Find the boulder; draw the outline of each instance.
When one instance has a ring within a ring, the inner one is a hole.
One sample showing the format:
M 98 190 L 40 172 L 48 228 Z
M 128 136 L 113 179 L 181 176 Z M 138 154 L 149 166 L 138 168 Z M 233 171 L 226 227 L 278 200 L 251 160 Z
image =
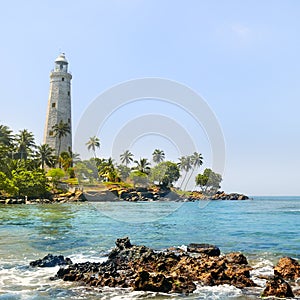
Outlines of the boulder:
M 266 287 L 261 296 L 263 297 L 267 297 L 271 296 L 281 298 L 292 298 L 295 296 L 294 295 L 291 288 L 289 284 L 282 279 L 282 278 L 278 276 L 274 276 L 273 278 L 268 281 L 267 280 Z
M 280 258 L 279 262 L 277 264 L 274 268 L 274 274 L 278 276 L 280 276 L 285 279 L 295 279 L 300 278 L 300 267 L 299 263 L 295 259 L 288 257 L 282 257 L 284 258 Z
M 72 263 L 71 259 L 69 258 L 63 258 L 65 257 L 61 255 L 57 256 L 53 256 L 52 254 L 48 254 L 48 255 L 41 259 L 39 259 L 35 261 L 30 262 L 30 266 L 35 267 L 53 267 L 59 265 L 71 265 Z
M 202 244 L 192 243 L 187 246 L 187 251 L 190 252 L 194 252 L 208 255 L 209 256 L 219 256 L 220 254 L 220 249 L 217 247 L 213 245 L 207 244 Z

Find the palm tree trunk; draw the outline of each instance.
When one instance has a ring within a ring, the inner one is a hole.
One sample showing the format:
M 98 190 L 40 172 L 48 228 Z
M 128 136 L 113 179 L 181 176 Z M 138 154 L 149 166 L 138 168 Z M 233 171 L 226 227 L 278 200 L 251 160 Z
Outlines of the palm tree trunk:
M 190 180 L 192 175 L 193 175 L 195 168 L 193 167 L 191 171 L 190 175 L 185 185 L 184 189 L 186 190 L 187 186 L 187 184 L 188 184 Z
M 180 185 L 180 190 L 185 180 L 187 175 L 187 170 L 185 174 L 185 175 Z
M 59 138 L 59 143 L 58 152 L 57 159 L 59 164 L 59 168 L 61 168 L 61 162 L 59 158 L 60 154 L 61 142 L 61 138 Z

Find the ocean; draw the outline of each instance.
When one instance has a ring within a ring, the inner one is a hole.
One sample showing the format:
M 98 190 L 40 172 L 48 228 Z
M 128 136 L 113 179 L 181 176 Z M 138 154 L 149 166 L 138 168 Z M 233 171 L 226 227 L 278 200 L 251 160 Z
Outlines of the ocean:
M 136 203 L 122 202 L 93 202 L 57 204 L 23 205 L 0 205 L 0 299 L 28 299 L 32 300 L 55 299 L 199 299 L 236 299 L 241 300 L 256 299 L 263 289 L 259 288 L 241 290 L 231 286 L 199 287 L 192 295 L 168 295 L 109 288 L 97 289 L 70 282 L 50 281 L 49 277 L 55 275 L 59 267 L 49 268 L 30 268 L 29 262 L 43 257 L 49 253 L 71 257 L 73 262 L 94 261 L 103 261 L 112 248 L 117 238 L 128 236 L 133 244 L 145 245 L 160 251 L 171 246 L 180 246 L 192 243 L 209 243 L 218 246 L 222 253 L 241 251 L 246 255 L 250 264 L 253 268 L 252 274 L 256 283 L 264 285 L 265 281 L 257 276 L 272 274 L 272 266 L 283 256 L 289 256 L 300 260 L 300 197 L 254 197 L 250 200 L 238 201 L 160 202 L 140 202 Z

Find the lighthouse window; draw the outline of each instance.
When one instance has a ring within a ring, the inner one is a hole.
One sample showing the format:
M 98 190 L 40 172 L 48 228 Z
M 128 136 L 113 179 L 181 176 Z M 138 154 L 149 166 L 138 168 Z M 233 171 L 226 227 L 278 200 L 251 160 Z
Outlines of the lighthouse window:
M 53 136 L 53 131 L 49 131 L 49 136 Z
M 52 108 L 55 108 L 56 107 L 56 103 L 52 103 Z
M 68 119 L 68 123 L 70 123 L 71 122 L 69 117 Z
M 68 91 L 68 96 L 70 96 L 70 91 Z
M 64 81 L 64 77 L 62 77 L 62 81 Z

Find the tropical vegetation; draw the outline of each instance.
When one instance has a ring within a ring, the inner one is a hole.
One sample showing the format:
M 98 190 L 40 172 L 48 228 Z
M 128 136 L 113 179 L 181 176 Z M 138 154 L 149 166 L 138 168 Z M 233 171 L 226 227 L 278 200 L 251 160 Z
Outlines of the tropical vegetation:
M 74 171 L 72 175 L 72 168 L 73 162 L 71 153 L 63 152 L 58 155 L 48 144 L 37 145 L 33 133 L 26 129 L 22 130 L 15 134 L 7 125 L 0 125 L 0 196 L 13 197 L 47 197 L 51 191 L 56 190 L 58 186 L 58 181 L 63 179 L 67 180 L 69 176 L 67 174 L 75 176 Z M 63 167 L 64 171 L 59 168 L 63 172 L 64 176 L 58 178 L 50 175 L 51 171 L 58 162 Z M 63 137 L 65 133 L 70 131 L 69 128 L 58 124 L 56 133 L 59 139 Z
M 100 139 L 95 136 L 90 137 L 86 144 L 87 149 L 92 152 L 92 158 L 80 161 L 79 155 L 71 152 L 61 151 L 62 138 L 70 132 L 70 126 L 62 121 L 52 127 L 55 134 L 59 141 L 57 152 L 47 144 L 37 145 L 33 133 L 25 129 L 15 134 L 7 125 L 0 125 L 0 196 L 21 197 L 43 197 L 58 191 L 64 186 L 71 184 L 102 186 L 109 184 L 117 184 L 128 187 L 149 186 L 158 186 L 166 188 L 178 187 L 186 190 L 191 183 L 191 179 L 195 178 L 195 187 L 199 187 L 204 194 L 219 190 L 222 177 L 207 167 L 202 173 L 196 174 L 197 170 L 202 167 L 204 159 L 201 153 L 195 152 L 190 155 L 181 156 L 176 163 L 167 159 L 164 151 L 156 148 L 152 153 L 152 165 L 148 158 L 142 157 L 135 159 L 133 153 L 128 149 L 121 153 L 117 162 L 111 157 L 105 158 L 96 156 L 96 149 L 100 149 Z

